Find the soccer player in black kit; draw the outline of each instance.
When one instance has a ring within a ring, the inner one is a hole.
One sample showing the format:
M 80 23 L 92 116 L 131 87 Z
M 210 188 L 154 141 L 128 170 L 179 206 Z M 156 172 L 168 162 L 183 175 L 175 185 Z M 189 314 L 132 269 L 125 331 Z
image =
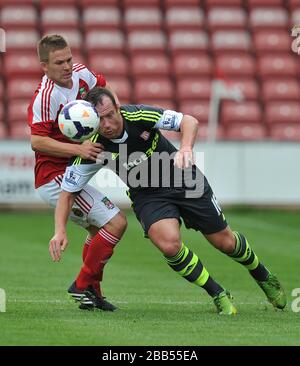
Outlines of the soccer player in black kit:
M 96 87 L 89 91 L 85 99 L 94 105 L 100 115 L 100 125 L 98 133 L 91 140 L 102 144 L 103 152 L 100 157 L 100 161 L 84 160 L 79 157 L 74 157 L 67 168 L 62 185 L 62 190 L 55 213 L 55 234 L 50 242 L 51 249 L 60 255 L 61 250 L 65 249 L 67 240 L 65 228 L 72 203 L 82 188 L 102 166 L 111 167 L 129 187 L 129 194 L 135 214 L 142 226 L 146 235 L 163 254 L 168 265 L 176 272 L 188 281 L 204 289 L 211 296 L 219 314 L 232 315 L 238 313 L 231 301 L 232 295 L 212 278 L 197 255 L 190 250 L 181 240 L 180 229 L 181 219 L 186 226 L 202 233 L 213 246 L 247 268 L 250 274 L 262 289 L 269 300 L 275 308 L 283 309 L 286 305 L 286 295 L 276 276 L 269 271 L 259 260 L 243 234 L 231 230 L 207 180 L 200 170 L 194 164 L 193 148 L 198 128 L 198 122 L 194 117 L 173 111 L 145 105 L 125 105 L 118 107 L 112 94 L 105 89 Z M 162 135 L 159 128 L 182 132 L 179 151 Z

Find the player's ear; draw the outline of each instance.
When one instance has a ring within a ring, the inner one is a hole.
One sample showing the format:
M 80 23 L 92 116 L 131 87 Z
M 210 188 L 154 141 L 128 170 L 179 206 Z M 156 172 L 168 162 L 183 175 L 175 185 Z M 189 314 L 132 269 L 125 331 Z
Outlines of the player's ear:
M 43 62 L 45 61 L 41 62 L 40 63 L 41 67 L 44 73 L 46 73 L 48 71 L 47 62 Z

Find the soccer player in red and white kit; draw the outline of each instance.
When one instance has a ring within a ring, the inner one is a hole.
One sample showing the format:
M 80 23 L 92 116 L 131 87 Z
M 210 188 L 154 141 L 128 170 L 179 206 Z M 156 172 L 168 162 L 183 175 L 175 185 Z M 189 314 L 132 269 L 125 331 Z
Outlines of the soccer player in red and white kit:
M 38 43 L 37 50 L 42 69 L 45 73 L 36 91 L 28 108 L 28 123 L 31 129 L 31 145 L 35 153 L 36 162 L 35 167 L 35 187 L 44 201 L 55 208 L 61 188 L 62 178 L 70 157 L 78 154 L 84 159 L 96 160 L 97 156 L 102 150 L 100 144 L 87 141 L 79 145 L 73 143 L 61 134 L 58 125 L 58 115 L 63 106 L 70 101 L 83 98 L 90 89 L 96 85 L 109 88 L 103 75 L 95 75 L 82 64 L 73 64 L 71 51 L 65 39 L 59 35 L 46 35 Z M 80 302 L 79 308 L 90 310 L 96 308 L 107 311 L 113 311 L 117 308 L 102 297 L 100 285 L 103 274 L 104 265 L 112 255 L 115 246 L 122 236 L 127 226 L 125 215 L 106 196 L 90 185 L 87 185 L 75 199 L 75 203 L 72 207 L 70 219 L 88 231 L 88 235 L 84 244 L 82 254 L 83 264 L 77 277 L 68 290 L 72 297 Z M 57 262 L 60 258 L 53 240 L 49 243 L 49 250 L 53 260 Z M 80 175 L 72 178 L 74 186 L 80 181 Z M 62 249 L 68 245 L 66 241 Z

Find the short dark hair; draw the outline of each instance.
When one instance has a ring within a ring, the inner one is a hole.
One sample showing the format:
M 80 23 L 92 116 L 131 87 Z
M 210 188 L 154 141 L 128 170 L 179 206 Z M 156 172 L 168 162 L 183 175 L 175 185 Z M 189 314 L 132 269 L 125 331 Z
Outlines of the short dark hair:
M 58 50 L 64 49 L 64 48 L 68 47 L 68 44 L 66 40 L 60 35 L 56 34 L 49 34 L 51 35 L 46 35 L 38 42 L 37 47 L 37 51 L 40 62 L 48 62 L 49 58 L 49 53 Z
M 88 92 L 84 98 L 87 101 L 91 103 L 95 106 L 99 103 L 102 105 L 103 105 L 103 97 L 107 96 L 112 102 L 115 108 L 117 108 L 116 100 L 115 99 L 113 95 L 108 89 L 99 87 L 94 87 Z

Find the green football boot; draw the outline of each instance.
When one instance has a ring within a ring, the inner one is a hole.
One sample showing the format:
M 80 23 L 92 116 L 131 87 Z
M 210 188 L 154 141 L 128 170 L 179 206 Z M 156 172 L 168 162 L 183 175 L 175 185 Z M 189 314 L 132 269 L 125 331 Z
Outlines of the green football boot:
M 287 303 L 287 299 L 284 290 L 276 276 L 271 273 L 269 273 L 269 274 L 266 281 L 256 281 L 261 288 L 263 290 L 267 297 L 269 302 L 276 308 L 280 309 L 284 309 Z
M 218 314 L 223 315 L 233 315 L 237 314 L 237 310 L 231 302 L 232 296 L 226 289 L 219 294 L 213 298 L 214 303 L 217 309 Z

